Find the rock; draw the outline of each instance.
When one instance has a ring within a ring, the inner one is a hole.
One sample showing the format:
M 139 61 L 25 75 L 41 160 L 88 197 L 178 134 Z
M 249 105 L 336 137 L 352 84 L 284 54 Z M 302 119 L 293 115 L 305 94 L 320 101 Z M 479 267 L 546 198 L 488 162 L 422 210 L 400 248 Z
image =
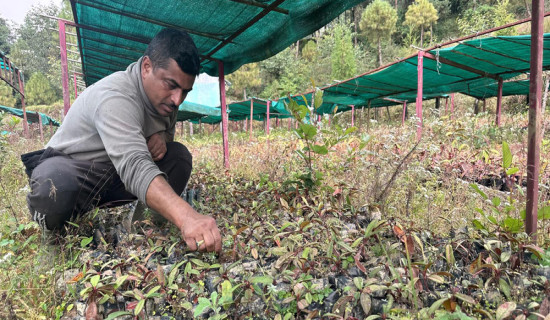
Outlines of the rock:
M 357 266 L 352 266 L 354 267 L 349 268 L 348 273 L 349 276 L 353 278 L 354 277 L 366 277 L 365 273 L 358 268 Z
M 377 290 L 372 292 L 371 295 L 373 298 L 380 299 L 385 299 L 387 295 L 388 291 L 388 289 L 380 289 L 382 290 Z
M 244 269 L 246 271 L 253 271 L 257 270 L 258 266 L 258 262 L 256 261 L 249 261 L 251 262 L 246 262 L 242 264 L 242 269 Z
M 324 303 L 324 308 L 323 308 L 325 313 L 330 312 L 331 312 L 333 306 L 340 297 L 341 296 L 339 292 L 340 291 L 333 291 L 325 298 Z
M 75 302 L 75 307 L 77 311 L 78 316 L 84 317 L 85 316 L 86 304 L 82 302 Z
M 374 299 L 374 297 L 371 301 L 371 314 L 374 315 L 379 315 L 383 313 L 383 309 L 387 304 L 387 300 L 383 299 Z
M 325 289 L 329 284 L 327 279 L 313 279 L 312 281 L 311 290 L 314 291 L 319 291 Z
M 80 269 L 70 269 L 65 271 L 64 271 L 62 275 L 57 279 L 55 288 L 57 294 L 62 295 L 67 292 L 67 282 L 72 280 L 74 278 L 80 273 Z
M 207 290 L 209 294 L 217 290 L 217 285 L 219 282 L 217 277 L 209 276 L 207 276 L 204 281 L 205 287 Z

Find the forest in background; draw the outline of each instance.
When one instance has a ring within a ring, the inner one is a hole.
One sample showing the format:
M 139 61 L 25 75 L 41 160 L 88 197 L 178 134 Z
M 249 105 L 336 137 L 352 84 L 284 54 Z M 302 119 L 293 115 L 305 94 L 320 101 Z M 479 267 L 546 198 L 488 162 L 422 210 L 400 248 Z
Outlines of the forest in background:
M 369 0 L 346 11 L 333 21 L 309 36 L 298 41 L 276 55 L 263 61 L 245 65 L 226 78 L 229 84 L 228 97 L 230 101 L 242 100 L 249 97 L 276 98 L 283 95 L 300 93 L 308 90 L 313 86 L 323 86 L 338 80 L 343 80 L 412 54 L 419 48 L 426 48 L 436 44 L 529 17 L 531 13 L 530 1 L 524 0 Z M 27 105 L 52 105 L 62 99 L 59 44 L 56 21 L 43 16 L 54 16 L 72 20 L 72 14 L 69 1 L 64 0 L 59 8 L 55 4 L 33 6 L 26 16 L 23 24 L 18 25 L 0 16 L 0 50 L 6 54 L 16 66 L 24 71 Z M 20 107 L 19 97 L 4 83 L 0 83 L 0 105 Z M 80 72 L 78 48 L 68 45 L 69 72 Z M 524 24 L 497 32 L 492 35 L 506 35 L 529 34 L 529 24 Z M 75 36 L 68 34 L 67 43 L 77 44 Z M 545 32 L 550 31 L 550 24 L 545 22 Z M 550 4 L 546 3 L 546 10 L 550 10 Z

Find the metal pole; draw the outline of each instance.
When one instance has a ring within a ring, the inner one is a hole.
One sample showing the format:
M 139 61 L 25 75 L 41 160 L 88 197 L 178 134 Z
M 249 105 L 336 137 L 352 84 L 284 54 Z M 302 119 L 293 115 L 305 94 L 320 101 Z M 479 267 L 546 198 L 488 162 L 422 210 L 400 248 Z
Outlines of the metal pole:
M 63 93 L 64 111 L 64 115 L 66 115 L 70 107 L 70 99 L 68 79 L 69 75 L 68 74 L 68 64 L 66 46 L 65 21 L 59 20 L 58 19 L 59 37 L 60 47 L 61 67 L 62 85 Z
M 532 235 L 536 238 L 538 211 L 538 189 L 539 183 L 540 161 L 541 126 L 542 122 L 542 105 L 541 101 L 542 93 L 542 70 L 543 48 L 543 20 L 544 0 L 533 0 L 532 4 L 531 49 L 530 82 L 529 99 L 530 97 L 528 135 L 527 181 L 526 222 L 525 220 L 526 233 Z
M 497 99 L 496 118 L 496 125 L 497 127 L 500 126 L 501 118 L 501 112 L 503 84 L 503 80 L 502 78 L 498 80 L 498 92 Z
M 227 127 L 228 123 L 228 119 L 226 101 L 225 85 L 224 74 L 224 67 L 223 62 L 219 61 L 218 63 L 219 73 L 220 98 L 220 102 L 222 111 L 222 128 L 223 126 L 222 133 L 223 140 L 224 160 L 224 165 L 227 170 L 229 167 L 229 161 L 228 138 L 228 131 Z
M 249 140 L 252 140 L 252 133 L 253 127 L 252 123 L 253 115 L 253 99 L 251 99 L 250 102 L 250 119 L 249 136 Z
M 271 102 L 269 99 L 267 102 L 267 117 L 266 130 L 268 136 L 270 132 L 270 106 Z
M 417 140 L 420 140 L 422 133 L 422 127 L 423 123 L 422 114 L 423 89 L 423 56 L 424 52 L 419 50 L 418 54 L 417 77 L 418 75 L 417 83 L 417 87 L 416 110 L 416 115 L 418 119 L 417 128 Z
M 355 118 L 355 109 L 354 105 L 351 105 L 352 111 L 351 120 L 351 124 L 352 128 L 354 126 Z
M 17 71 L 17 75 L 19 84 L 19 90 L 21 94 L 21 101 L 23 113 L 23 120 L 24 136 L 28 138 L 28 125 L 27 118 L 25 101 L 24 94 L 24 87 L 23 82 L 21 78 L 21 71 Z

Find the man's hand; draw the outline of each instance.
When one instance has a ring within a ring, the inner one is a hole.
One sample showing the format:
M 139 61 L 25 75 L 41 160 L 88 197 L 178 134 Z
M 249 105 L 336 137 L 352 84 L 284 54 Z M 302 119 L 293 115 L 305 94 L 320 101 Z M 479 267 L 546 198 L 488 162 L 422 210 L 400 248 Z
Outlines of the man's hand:
M 182 238 L 186 243 L 190 250 L 208 251 L 209 252 L 215 251 L 220 253 L 222 249 L 221 235 L 214 218 L 200 214 L 192 208 L 189 204 L 176 194 L 164 178 L 160 175 L 153 179 L 147 191 L 146 198 L 148 206 L 155 210 L 179 228 L 181 232 Z
M 195 250 L 212 252 L 214 251 L 220 253 L 222 248 L 221 245 L 221 236 L 215 220 L 211 217 L 196 213 L 192 216 L 188 216 L 186 220 L 180 228 L 182 236 L 190 250 L 196 251 Z
M 167 151 L 166 142 L 163 134 L 161 133 L 155 133 L 149 137 L 147 143 L 148 149 L 151 154 L 154 161 L 160 161 L 165 155 Z

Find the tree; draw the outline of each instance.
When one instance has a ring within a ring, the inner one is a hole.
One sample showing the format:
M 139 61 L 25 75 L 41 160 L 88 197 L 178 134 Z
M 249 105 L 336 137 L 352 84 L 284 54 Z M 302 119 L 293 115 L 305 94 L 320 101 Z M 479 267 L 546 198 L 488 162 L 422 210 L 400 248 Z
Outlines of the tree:
M 366 34 L 368 41 L 377 46 L 378 50 L 379 66 L 383 66 L 382 55 L 382 49 L 381 44 L 382 40 L 390 40 L 392 34 L 396 31 L 397 14 L 396 10 L 387 2 L 383 0 L 376 0 L 368 5 L 362 15 L 360 23 L 360 29 Z
M 31 76 L 29 81 L 25 84 L 25 90 L 27 102 L 30 105 L 46 104 L 50 104 L 54 102 L 57 98 L 55 91 L 52 87 L 48 79 L 40 72 L 36 72 Z
M 242 66 L 236 71 L 226 77 L 232 84 L 230 89 L 236 97 L 240 97 L 241 91 L 243 94 L 243 99 L 247 99 L 247 88 L 250 94 L 251 89 L 256 89 L 260 87 L 262 83 L 258 63 L 251 63 Z
M 10 48 L 12 41 L 12 32 L 7 20 L 1 17 L 0 18 L 0 51 L 1 51 L 5 54 L 9 54 L 10 52 Z
M 465 35 L 481 31 L 506 24 L 515 21 L 514 16 L 508 12 L 509 0 L 499 0 L 496 6 L 482 5 L 465 10 L 457 19 L 457 23 L 461 34 Z M 515 28 L 508 28 L 497 31 L 495 34 L 498 36 L 511 35 L 517 34 Z
M 347 26 L 342 24 L 338 24 L 333 28 L 334 46 L 331 56 L 331 62 L 332 70 L 331 74 L 333 79 L 342 80 L 346 79 L 356 74 L 356 63 L 354 50 L 352 40 L 351 33 Z
M 16 97 L 14 96 L 13 89 L 7 84 L 4 81 L 0 80 L 0 105 L 1 105 L 9 107 L 14 107 L 16 103 Z
M 424 32 L 425 28 L 430 27 L 431 43 L 433 33 L 432 31 L 433 23 L 438 20 L 438 13 L 432 3 L 427 0 L 416 0 L 413 4 L 409 6 L 405 15 L 405 24 L 412 28 L 420 28 L 420 46 L 423 47 Z

